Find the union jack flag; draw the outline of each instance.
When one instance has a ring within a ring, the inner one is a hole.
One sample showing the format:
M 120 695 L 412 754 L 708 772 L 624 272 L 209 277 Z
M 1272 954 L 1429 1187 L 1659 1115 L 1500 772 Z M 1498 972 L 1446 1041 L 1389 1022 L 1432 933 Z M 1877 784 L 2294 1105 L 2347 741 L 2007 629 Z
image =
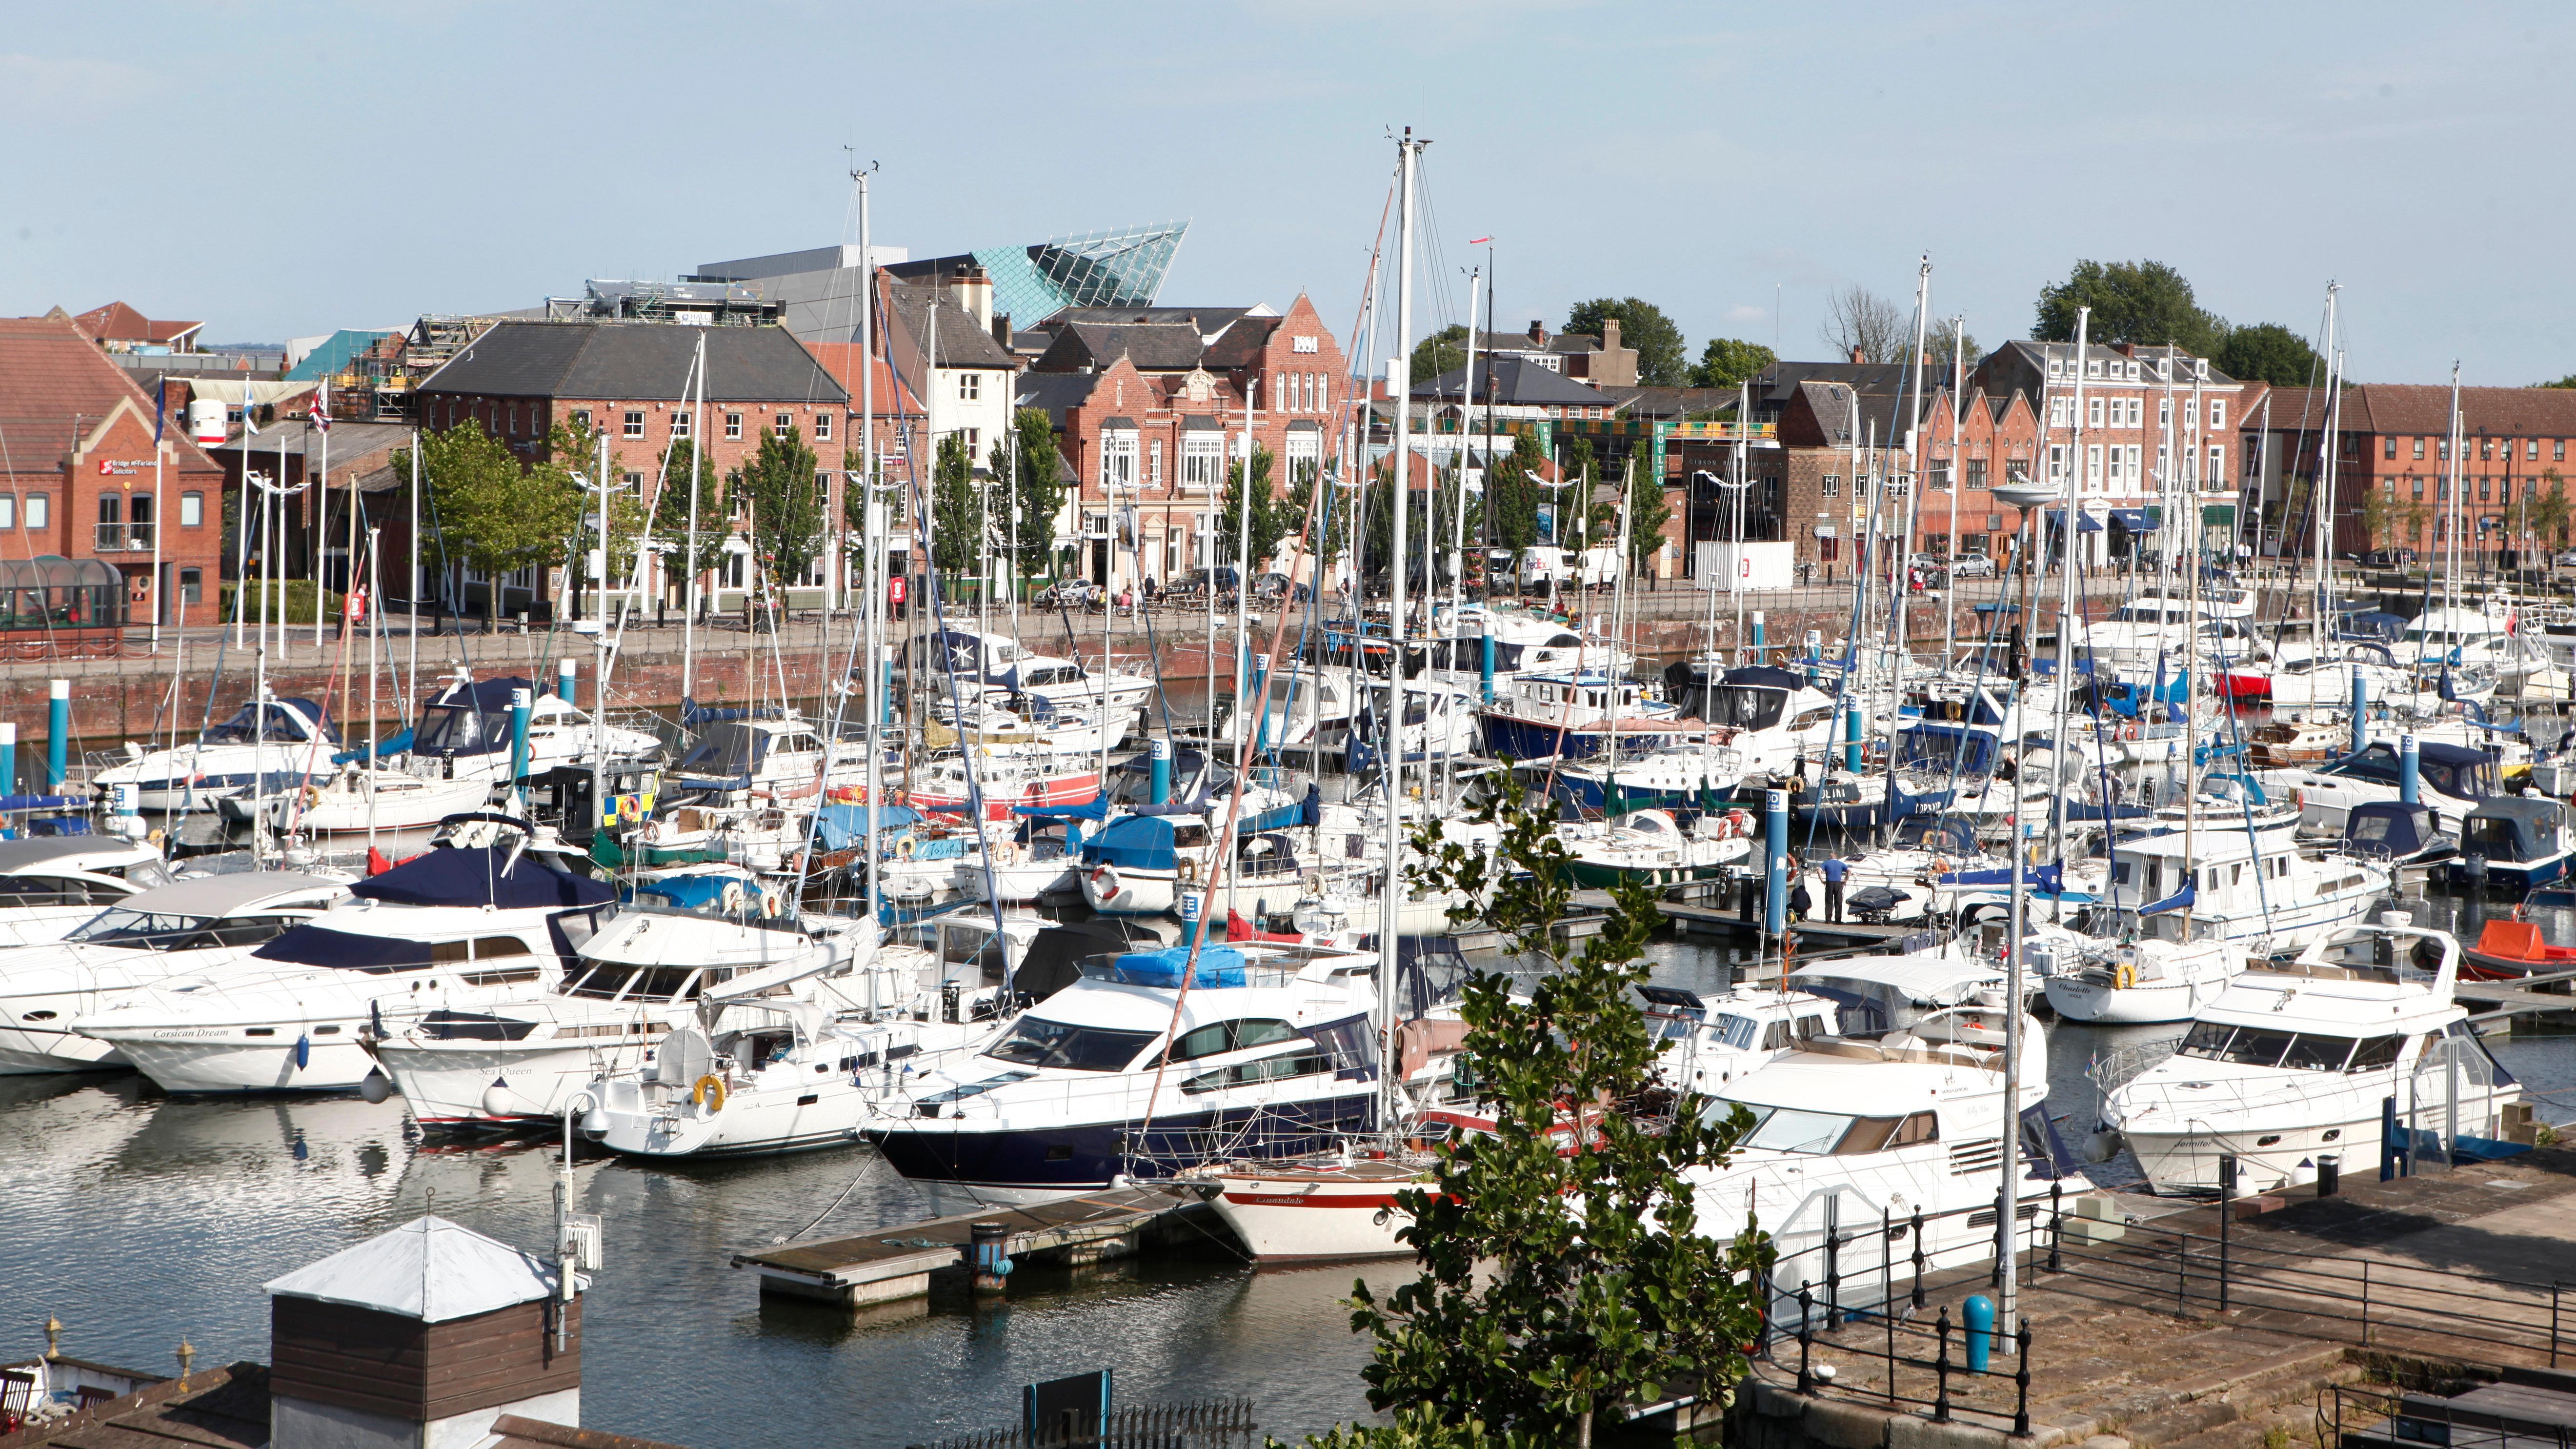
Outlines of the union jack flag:
M 330 427 L 329 406 L 329 385 L 326 378 L 320 383 L 316 401 L 310 411 L 309 418 L 312 425 L 316 430 L 327 433 Z

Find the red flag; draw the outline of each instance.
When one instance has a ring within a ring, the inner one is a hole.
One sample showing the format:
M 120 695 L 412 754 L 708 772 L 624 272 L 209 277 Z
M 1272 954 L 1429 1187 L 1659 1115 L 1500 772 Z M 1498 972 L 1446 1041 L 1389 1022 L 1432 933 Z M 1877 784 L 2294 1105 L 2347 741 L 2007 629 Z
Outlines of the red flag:
M 1468 245 L 1480 245 L 1494 240 L 1490 235 L 1487 236 L 1469 239 Z
M 392 862 L 378 849 L 370 846 L 367 853 L 367 875 L 371 877 L 385 873 L 393 868 Z

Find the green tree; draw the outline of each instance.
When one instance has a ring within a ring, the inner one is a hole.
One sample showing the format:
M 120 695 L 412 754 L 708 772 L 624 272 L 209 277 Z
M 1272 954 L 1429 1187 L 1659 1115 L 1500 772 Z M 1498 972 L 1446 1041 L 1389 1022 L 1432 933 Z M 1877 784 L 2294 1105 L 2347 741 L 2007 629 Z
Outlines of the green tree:
M 1417 344 L 1411 356 L 1411 382 L 1415 385 L 1427 383 L 1451 371 L 1464 367 L 1467 363 L 1468 328 L 1461 324 L 1452 324 L 1424 338 Z
M 2540 538 L 2552 540 L 2562 545 L 2567 542 L 2572 513 L 2576 513 L 2566 495 L 2562 478 L 2555 468 L 2545 469 L 2540 480 L 2547 488 L 2533 485 L 2528 488 L 2525 505 L 2527 526 Z
M 1053 573 L 1055 561 L 1054 524 L 1063 503 L 1065 484 L 1061 476 L 1061 460 L 1049 415 L 1043 407 L 1017 409 L 1013 422 L 1017 440 L 1016 474 L 1008 440 L 995 442 L 988 460 L 989 472 L 996 478 L 1012 475 L 1019 516 L 1016 527 L 1018 574 L 1022 577 Z M 1007 546 L 1013 536 L 1009 519 L 1001 519 L 999 542 Z
M 784 435 L 764 429 L 754 458 L 728 476 L 728 489 L 749 506 L 753 546 L 773 587 L 802 585 L 820 551 L 823 516 L 828 494 L 825 480 L 818 476 L 818 459 L 798 428 L 791 425 Z
M 1249 556 L 1238 563 L 1247 582 L 1275 552 L 1279 541 L 1296 522 L 1293 507 L 1279 497 L 1272 482 L 1273 456 L 1265 447 L 1255 447 L 1251 462 L 1253 485 L 1249 519 Z M 1244 498 L 1244 464 L 1231 462 L 1218 521 L 1218 556 L 1232 559 L 1242 537 Z
M 1664 1128 L 1620 1108 L 1654 1091 L 1657 1046 L 1630 994 L 1649 979 L 1642 952 L 1661 919 L 1650 888 L 1632 881 L 1615 888 L 1604 929 L 1569 960 L 1552 927 L 1569 909 L 1573 885 L 1552 809 L 1506 777 L 1475 818 L 1501 826 L 1500 849 L 1467 851 L 1430 821 L 1413 840 L 1427 864 L 1407 869 L 1419 883 L 1492 903 L 1454 910 L 1452 919 L 1480 918 L 1503 932 L 1507 958 L 1550 968 L 1530 987 L 1506 973 L 1480 973 L 1466 988 L 1463 1062 L 1496 1122 L 1492 1135 L 1442 1145 L 1433 1184 L 1401 1194 L 1419 1275 L 1381 1299 L 1363 1280 L 1352 1289 L 1353 1328 L 1375 1336 L 1374 1361 L 1363 1371 L 1372 1407 L 1401 1414 L 1392 1445 L 1424 1432 L 1423 1413 L 1479 1422 L 1486 1432 L 1532 1444 L 1585 1443 L 1594 1414 L 1671 1392 L 1720 1393 L 1743 1373 L 1742 1349 L 1762 1335 L 1759 1281 L 1773 1259 L 1769 1241 L 1752 1225 L 1726 1243 L 1701 1234 L 1691 1170 L 1723 1166 L 1753 1122 L 1741 1106 L 1721 1114 L 1699 1093 L 1684 1093 Z M 1559 1133 L 1571 1103 L 1573 1151 Z
M 1566 334 L 1601 335 L 1603 321 L 1614 319 L 1620 324 L 1621 345 L 1638 352 L 1638 383 L 1648 386 L 1683 386 L 1691 376 L 1682 331 L 1660 308 L 1635 296 L 1617 299 L 1602 297 L 1574 306 L 1563 329 Z
M 2321 361 L 2307 341 L 2283 325 L 2264 323 L 2230 328 L 2212 360 L 2221 372 L 2241 380 L 2260 380 L 2276 386 L 2299 387 L 2321 384 L 2325 373 Z
M 730 519 L 712 462 L 698 451 L 691 440 L 674 440 L 652 507 L 654 539 L 666 549 L 665 577 L 683 581 L 702 575 L 713 565 L 724 538 L 731 534 Z M 693 494 L 697 529 L 691 530 Z
M 974 479 L 974 459 L 962 433 L 952 432 L 940 437 L 931 476 L 932 562 L 945 579 L 976 576 L 986 515 L 982 494 Z
M 2540 388 L 2563 389 L 2576 388 L 2576 374 L 2570 374 L 2556 381 L 2540 383 L 2533 385 Z
M 523 569 L 562 563 L 570 542 L 581 529 L 583 498 L 564 467 L 550 462 L 526 467 L 502 440 L 484 430 L 479 420 L 469 419 L 446 429 L 420 433 L 421 466 L 448 554 L 485 576 L 496 577 Z M 397 470 L 408 471 L 409 458 L 396 457 Z
M 2191 283 L 2172 267 L 2156 261 L 2104 263 L 2087 259 L 2076 262 L 2065 281 L 2044 285 L 2037 299 L 2033 338 L 2044 341 L 2073 341 L 2078 307 L 2091 307 L 2087 341 L 2100 344 L 2176 345 L 2202 357 L 2213 357 L 2228 329 L 2224 320 L 2198 306 Z
M 1973 333 L 1954 333 L 1946 327 L 1936 327 L 1928 331 L 1925 350 L 1927 355 L 1927 392 L 1933 387 L 1946 385 L 1954 375 L 1953 354 L 1965 357 L 1965 370 L 1973 373 L 1983 354 Z
M 1663 478 L 1654 475 L 1647 460 L 1632 454 L 1628 491 L 1630 567 L 1643 569 L 1663 546 L 1662 530 L 1671 513 Z
M 1328 577 L 1324 570 L 1345 557 L 1352 534 L 1351 512 L 1354 505 L 1353 491 L 1328 482 L 1322 490 L 1323 517 L 1316 517 L 1317 492 L 1315 481 L 1318 470 L 1337 477 L 1339 470 L 1337 459 L 1330 469 L 1309 462 L 1291 466 L 1289 485 L 1280 505 L 1289 520 L 1289 531 L 1305 539 L 1308 552 L 1319 562 L 1318 580 Z
M 637 540 L 645 528 L 644 501 L 624 484 L 624 459 L 621 451 L 609 450 L 603 469 L 600 461 L 598 432 L 576 421 L 556 424 L 549 432 L 546 448 L 549 463 L 562 467 L 568 475 L 577 474 L 587 481 L 574 485 L 582 494 L 583 513 L 575 556 L 586 558 L 588 551 L 603 546 L 592 520 L 598 516 L 598 480 L 589 476 L 595 471 L 605 471 L 608 481 L 608 542 L 605 562 L 608 579 L 617 584 L 630 579 L 634 571 Z
M 1534 431 L 1524 431 L 1515 437 L 1512 452 L 1491 464 L 1486 478 L 1486 512 L 1491 521 L 1491 544 L 1511 551 L 1515 572 L 1527 550 L 1538 542 L 1538 508 L 1547 491 L 1544 476 L 1546 459 Z
M 1777 354 L 1768 346 L 1740 339 L 1712 338 L 1706 342 L 1699 363 L 1691 370 L 1690 385 L 1702 388 L 1732 388 L 1757 375 L 1777 361 Z

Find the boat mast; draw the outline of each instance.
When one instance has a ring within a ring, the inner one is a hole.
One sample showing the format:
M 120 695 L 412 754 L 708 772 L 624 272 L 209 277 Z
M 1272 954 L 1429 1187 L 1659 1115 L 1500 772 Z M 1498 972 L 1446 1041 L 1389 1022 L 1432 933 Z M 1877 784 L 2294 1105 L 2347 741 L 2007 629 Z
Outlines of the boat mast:
M 2320 440 L 2320 460 L 2317 484 L 2320 506 L 2316 509 L 2317 551 L 2316 607 L 2315 626 L 2318 651 L 2321 656 L 2331 638 L 2332 578 L 2333 564 L 2332 543 L 2340 417 L 2339 283 L 2330 282 L 2327 296 L 2325 350 L 2327 377 L 2326 416 Z
M 1964 314 L 1952 318 L 1954 334 L 1953 353 L 1954 375 L 1948 511 L 1949 536 L 1945 555 L 1949 580 L 1943 599 L 1944 629 L 1943 672 L 1949 669 L 1956 652 L 1956 597 L 1958 580 L 1954 570 L 1959 556 L 1959 527 L 1958 510 L 1964 475 Z
M 1910 608 L 1906 562 L 1913 550 L 1922 484 L 1920 435 L 1922 420 L 1922 394 L 1928 319 L 1928 285 L 1932 265 L 1926 253 L 1919 262 L 1916 324 L 1913 353 L 1909 360 L 1912 382 L 1904 444 L 1906 450 L 1907 496 L 1905 526 L 1898 551 L 1897 576 L 1896 679 L 1901 694 L 1904 661 L 1910 657 L 1908 632 Z M 1892 832 L 1895 823 L 1892 818 L 1886 823 Z
M 1390 718 L 1387 726 L 1385 867 L 1382 892 L 1377 981 L 1381 1024 L 1380 1127 L 1391 1131 L 1398 1097 L 1401 1058 L 1395 1043 L 1399 961 L 1398 910 L 1402 898 L 1401 743 L 1404 683 L 1406 529 L 1408 506 L 1410 357 L 1413 290 L 1413 235 L 1417 162 L 1423 145 L 1408 126 L 1399 141 L 1398 253 L 1395 336 L 1387 364 L 1393 407 L 1393 499 L 1390 559 Z
M 2069 459 L 2069 482 L 2061 507 L 2061 525 L 2065 541 L 2057 617 L 2057 656 L 2058 696 L 2051 751 L 2052 835 L 2053 857 L 2062 868 L 2065 856 L 2066 802 L 2060 783 L 2065 780 L 2066 724 L 2074 699 L 2073 658 L 2076 546 L 2080 526 L 2079 499 L 2086 477 L 2084 384 L 2088 369 L 2090 307 L 2078 309 L 2074 355 L 2073 438 Z M 2052 917 L 2062 914 L 2062 898 L 2052 902 Z M 2021 1006 L 2018 999 L 2011 1004 L 2016 1018 Z
M 684 621 L 682 673 L 683 728 L 687 727 L 686 711 L 693 698 L 694 672 L 694 625 L 698 595 L 698 558 L 700 515 L 700 484 L 705 436 L 699 422 L 705 393 L 706 352 L 703 334 L 696 341 L 694 366 L 699 386 L 698 405 L 691 408 L 691 438 L 688 532 L 682 555 L 687 572 L 684 579 Z

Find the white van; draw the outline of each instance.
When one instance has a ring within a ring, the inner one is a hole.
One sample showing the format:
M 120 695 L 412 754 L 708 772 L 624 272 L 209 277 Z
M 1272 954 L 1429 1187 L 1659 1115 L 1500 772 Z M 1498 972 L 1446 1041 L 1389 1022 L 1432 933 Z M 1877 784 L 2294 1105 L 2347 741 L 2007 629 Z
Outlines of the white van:
M 1525 591 L 1544 590 L 1552 581 L 1560 588 L 1607 588 L 1620 578 L 1621 564 L 1616 546 L 1599 546 L 1579 551 L 1539 546 L 1530 548 L 1524 555 L 1519 574 L 1520 587 Z

